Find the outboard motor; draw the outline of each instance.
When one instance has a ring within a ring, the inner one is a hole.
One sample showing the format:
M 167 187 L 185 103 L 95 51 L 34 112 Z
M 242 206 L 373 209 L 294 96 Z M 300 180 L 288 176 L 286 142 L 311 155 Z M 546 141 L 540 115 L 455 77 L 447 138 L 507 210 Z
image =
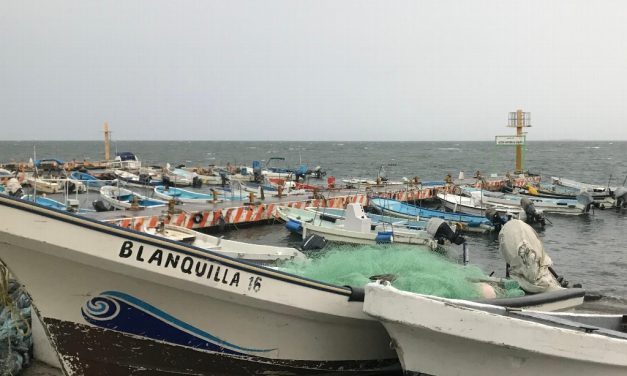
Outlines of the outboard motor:
M 263 180 L 262 169 L 261 162 L 259 161 L 253 161 L 252 165 L 253 169 L 253 174 L 255 183 L 256 182 L 262 182 Z
M 549 256 L 545 253 L 544 247 L 537 234 L 529 225 L 520 220 L 513 219 L 504 225 L 499 235 L 500 250 L 508 266 L 509 276 L 517 281 L 523 290 L 530 293 L 536 293 L 554 290 L 564 287 L 552 268 L 552 261 Z
M 326 172 L 322 170 L 321 166 L 316 166 L 313 171 L 312 174 L 315 178 L 320 179 L 327 174 L 326 173 Z
M 300 244 L 299 249 L 302 251 L 319 250 L 324 248 L 327 244 L 327 240 L 322 236 L 315 234 L 313 234 L 306 237 L 304 241 Z
M 194 176 L 192 180 L 192 187 L 195 188 L 201 188 L 202 186 L 202 179 L 200 177 L 196 176 Z
M 71 181 L 66 181 L 66 188 L 68 193 L 76 193 L 77 188 L 75 183 Z
M 452 243 L 459 245 L 463 244 L 465 242 L 465 238 L 456 231 L 455 232 L 447 222 L 440 218 L 432 218 L 428 221 L 426 230 L 441 246 L 447 239 Z
M 504 224 L 509 220 L 509 217 L 501 215 L 493 208 L 488 208 L 485 213 L 485 217 L 494 225 L 496 232 L 499 232 Z
M 105 203 L 101 200 L 97 200 L 93 202 L 92 205 L 97 212 L 103 212 L 110 211 L 110 210 Z
M 227 176 L 226 172 L 222 171 L 219 172 L 219 173 L 221 180 L 221 185 L 222 187 L 226 186 L 229 180 L 228 176 Z M 243 171 L 245 171 L 244 169 Z
M 170 179 L 167 175 L 163 175 L 162 178 L 162 182 L 164 186 L 169 187 L 173 186 L 173 185 Z M 141 176 L 140 179 L 141 181 Z
M 544 226 L 546 222 L 542 214 L 537 211 L 533 203 L 529 198 L 523 197 L 520 202 L 521 206 L 525 212 L 526 218 L 525 222 L 529 223 L 527 224 L 539 223 Z
M 622 208 L 627 208 L 627 189 L 624 187 L 617 187 L 612 193 L 611 191 L 611 195 L 615 200 L 615 207 L 619 210 Z
M 583 192 L 576 196 L 578 203 L 579 203 L 584 206 L 584 211 L 585 213 L 589 212 L 594 202 L 594 199 L 592 195 L 588 192 Z

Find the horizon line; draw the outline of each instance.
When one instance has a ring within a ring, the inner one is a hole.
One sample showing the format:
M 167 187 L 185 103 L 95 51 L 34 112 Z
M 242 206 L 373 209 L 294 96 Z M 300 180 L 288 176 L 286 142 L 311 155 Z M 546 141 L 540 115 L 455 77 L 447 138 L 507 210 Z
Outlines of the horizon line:
M 291 140 L 272 140 L 268 139 L 260 140 L 248 139 L 244 140 L 238 139 L 207 139 L 203 140 L 195 139 L 118 139 L 109 141 L 113 143 L 118 142 L 131 142 L 135 141 L 148 142 L 161 142 L 165 141 L 174 142 L 326 142 L 330 143 L 345 142 L 380 142 L 378 143 L 395 142 L 407 143 L 416 142 L 492 142 L 496 140 L 492 139 L 470 140 L 378 140 L 299 140 L 295 139 Z M 104 139 L 5 139 L 0 142 L 99 142 L 104 142 Z M 535 140 L 526 140 L 529 142 L 617 142 L 625 142 L 627 139 L 539 139 Z

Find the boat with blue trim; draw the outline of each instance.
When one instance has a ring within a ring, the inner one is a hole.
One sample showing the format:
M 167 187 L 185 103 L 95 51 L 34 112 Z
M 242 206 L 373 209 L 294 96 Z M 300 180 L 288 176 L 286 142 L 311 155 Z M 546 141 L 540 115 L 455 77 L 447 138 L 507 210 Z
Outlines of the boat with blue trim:
M 362 206 L 356 203 L 352 203 L 347 205 L 343 218 L 332 218 L 326 217 L 316 212 L 288 207 L 277 207 L 277 215 L 286 222 L 286 228 L 293 232 L 301 234 L 303 239 L 312 234 L 323 236 L 326 240 L 342 243 L 375 245 L 373 244 L 389 244 L 393 243 L 423 245 L 431 249 L 438 249 L 438 243 L 433 234 L 426 231 L 428 227 L 424 229 L 412 229 L 405 226 L 382 222 L 375 222 L 366 216 Z
M 248 243 L 224 239 L 206 234 L 183 227 L 161 222 L 155 227 L 144 227 L 143 231 L 147 233 L 187 244 L 236 259 L 257 263 L 261 263 L 265 264 L 291 260 L 296 261 L 302 261 L 306 259 L 305 255 L 295 248 Z
M 456 225 L 461 231 L 472 232 L 484 232 L 493 231 L 495 228 L 494 224 L 488 219 L 485 216 L 442 211 L 428 208 L 414 206 L 397 200 L 376 197 L 369 199 L 369 206 L 385 214 L 401 218 L 411 219 L 415 220 L 422 219 L 439 218 Z
M 127 189 L 113 186 L 105 186 L 100 189 L 100 195 L 102 199 L 112 207 L 116 209 L 129 209 L 135 207 L 138 209 L 142 209 L 148 207 L 155 207 L 166 206 L 167 202 L 161 200 L 153 199 L 146 197 Z
M 171 187 L 161 185 L 154 187 L 154 192 L 155 196 L 161 199 L 168 201 L 173 199 L 180 202 L 187 203 L 210 203 L 218 201 L 219 197 L 218 193 L 214 194 L 210 194 L 195 192 L 187 190 L 181 188 Z
M 40 196 L 35 196 L 30 194 L 28 195 L 24 195 L 20 198 L 23 200 L 35 202 L 40 205 L 48 207 L 54 209 L 64 211 L 68 211 L 80 213 L 86 213 L 93 212 L 96 210 L 88 209 L 83 209 L 78 207 L 78 200 L 67 200 L 67 204 L 63 204 L 62 202 L 52 199 L 48 197 Z
M 90 174 L 78 171 L 73 171 L 70 175 L 71 179 L 82 182 L 86 186 L 88 190 L 99 191 L 103 186 L 110 185 L 116 185 L 118 180 L 102 180 Z

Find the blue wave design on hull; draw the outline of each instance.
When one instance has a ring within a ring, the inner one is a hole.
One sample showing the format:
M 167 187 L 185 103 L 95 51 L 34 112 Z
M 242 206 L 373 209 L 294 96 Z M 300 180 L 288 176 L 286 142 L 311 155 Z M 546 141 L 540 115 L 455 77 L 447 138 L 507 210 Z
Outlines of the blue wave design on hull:
M 81 309 L 84 319 L 91 324 L 99 327 L 136 335 L 183 346 L 199 349 L 235 355 L 250 355 L 250 353 L 260 353 L 269 352 L 276 349 L 254 349 L 237 346 L 221 339 L 180 320 L 157 308 L 133 296 L 117 291 L 106 291 L 88 300 Z

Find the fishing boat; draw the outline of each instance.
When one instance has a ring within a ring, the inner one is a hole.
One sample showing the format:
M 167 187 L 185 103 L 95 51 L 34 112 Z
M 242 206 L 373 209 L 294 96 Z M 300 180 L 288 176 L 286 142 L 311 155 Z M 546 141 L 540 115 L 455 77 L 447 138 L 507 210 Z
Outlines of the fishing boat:
M 582 191 L 578 189 L 554 184 L 527 184 L 526 186 L 518 187 L 514 187 L 507 185 L 502 188 L 503 193 L 510 193 L 541 198 L 549 198 L 567 200 L 576 200 Z M 587 191 L 594 200 L 594 205 L 601 208 L 609 207 L 613 204 L 614 200 L 611 196 L 611 192 L 593 192 Z
M 15 174 L 8 170 L 0 168 L 0 184 L 6 184 L 10 179 L 15 177 Z
M 369 198 L 369 205 L 382 213 L 401 218 L 412 219 L 421 219 L 440 218 L 445 220 L 450 223 L 455 224 L 461 231 L 472 232 L 486 232 L 494 230 L 494 224 L 484 216 L 459 213 L 454 213 L 431 209 L 418 207 L 395 200 L 382 198 Z
M 6 183 L 6 185 L 0 185 L 0 194 L 7 195 L 14 197 L 21 197 L 23 194 L 23 189 L 19 181 L 15 178 L 10 178 Z
M 553 184 L 574 189 L 581 191 L 585 191 L 593 193 L 605 193 L 609 194 L 609 192 L 613 190 L 608 185 L 608 187 L 586 183 L 584 183 L 569 179 L 557 177 L 550 177 Z
M 381 325 L 363 313 L 361 294 L 364 290 L 326 284 L 249 263 L 185 244 L 43 207 L 36 204 L 0 196 L 0 218 L 12 218 L 0 227 L 0 257 L 17 279 L 27 287 L 66 374 L 72 376 L 149 374 L 156 375 L 188 374 L 214 376 L 276 374 L 362 375 L 383 374 L 400 371 L 396 354 L 389 346 L 389 337 Z
M 192 186 L 195 178 L 197 174 L 185 170 L 180 168 L 170 169 L 170 165 L 168 163 L 165 171 L 163 174 L 163 181 L 169 185 L 177 186 L 181 187 Z
M 407 184 L 401 181 L 379 180 L 375 180 L 364 178 L 356 178 L 352 178 L 342 179 L 342 181 L 346 186 L 348 188 L 362 188 L 370 186 L 380 186 L 378 187 L 387 186 L 398 186 Z
M 141 162 L 137 156 L 131 152 L 118 152 L 113 161 L 108 161 L 108 168 L 115 169 L 131 171 L 138 171 L 142 167 Z
M 69 211 L 79 213 L 83 213 L 94 212 L 94 210 L 88 209 L 83 209 L 79 208 L 79 204 L 77 200 L 67 200 L 67 204 L 63 204 L 62 202 L 46 197 L 42 196 L 27 195 L 23 195 L 20 199 L 33 202 L 35 202 L 40 205 L 54 209 L 64 211 Z
M 154 192 L 155 196 L 161 199 L 168 201 L 172 199 L 180 202 L 187 203 L 211 203 L 215 202 L 219 200 L 219 195 L 208 194 L 195 192 L 179 188 L 174 187 L 170 187 L 161 185 L 154 187 Z
M 527 200 L 531 201 L 535 207 L 545 213 L 572 215 L 577 215 L 586 214 L 590 209 L 593 200 L 591 196 L 584 194 L 579 194 L 576 200 L 548 198 L 532 197 L 527 196 Z M 500 192 L 493 192 L 469 187 L 465 187 L 461 189 L 477 201 L 487 204 L 492 204 L 510 206 L 517 206 L 521 205 L 521 200 L 523 196 L 511 194 L 507 194 Z
M 26 182 L 37 192 L 52 194 L 56 193 L 63 192 L 63 186 L 60 184 L 58 179 L 45 179 L 34 175 L 27 178 Z
M 381 215 L 367 212 L 366 214 L 371 220 L 374 225 L 381 224 L 386 224 L 398 227 L 403 227 L 411 229 L 426 229 L 428 223 L 424 220 L 413 220 L 396 217 Z M 319 207 L 306 207 L 305 210 L 313 212 L 318 216 L 326 217 L 332 220 L 344 219 L 346 214 L 346 209 Z
M 265 167 L 262 171 L 262 175 L 266 178 L 275 178 L 289 180 L 293 178 L 295 174 L 294 170 L 287 167 L 286 160 L 284 157 L 272 157 L 267 160 Z
M 484 216 L 488 210 L 493 210 L 503 215 L 514 217 L 517 217 L 523 211 L 520 206 L 506 205 L 491 203 L 485 203 L 479 198 L 472 197 L 449 193 L 444 191 L 437 192 L 437 197 L 445 208 L 455 213 L 459 212 L 479 216 Z
M 164 184 L 163 179 L 156 179 L 150 174 L 144 173 L 138 175 L 127 171 L 121 170 L 114 170 L 114 173 L 120 183 L 125 186 L 132 187 L 152 187 Z
M 438 249 L 438 242 L 435 238 L 435 234 L 424 230 L 413 230 L 406 227 L 396 226 L 385 223 L 374 224 L 371 219 L 367 217 L 360 204 L 352 203 L 347 205 L 344 218 L 333 221 L 311 212 L 287 207 L 280 207 L 276 209 L 279 217 L 286 221 L 286 227 L 293 232 L 300 232 L 304 240 L 310 234 L 319 235 L 330 241 L 355 244 L 387 244 L 391 243 L 423 245 L 433 249 Z
M 217 171 L 212 168 L 195 168 L 183 167 L 182 169 L 188 172 L 193 173 L 192 180 L 195 175 L 203 184 L 210 185 L 216 185 L 227 184 L 229 181 L 229 174 L 225 171 Z
M 74 181 L 78 181 L 82 183 L 86 188 L 90 190 L 99 191 L 103 186 L 110 185 L 115 185 L 117 182 L 117 180 L 111 180 L 107 181 L 105 180 L 101 180 L 94 176 L 87 173 L 77 171 L 73 171 L 70 176 Z
M 283 185 L 279 186 L 274 185 L 270 184 L 265 184 L 252 182 L 246 183 L 239 183 L 239 186 L 244 189 L 245 192 L 254 193 L 260 197 L 262 196 L 262 191 L 264 196 L 276 197 L 279 196 L 279 190 L 281 196 L 303 195 L 308 193 L 305 189 L 295 189 L 295 183 L 290 181 L 285 181 Z
M 161 237 L 176 241 L 185 243 L 197 248 L 203 249 L 236 259 L 257 263 L 273 263 L 278 261 L 297 260 L 305 260 L 306 258 L 301 252 L 294 248 L 254 244 L 222 239 L 221 237 L 216 237 L 179 226 L 161 223 L 157 226 L 152 228 L 144 228 L 144 232 Z
M 534 376 L 543 374 L 555 376 L 586 375 L 627 375 L 627 334 L 625 328 L 625 315 L 610 315 L 538 312 L 525 309 L 511 309 L 488 304 L 442 298 L 400 291 L 388 284 L 373 284 L 366 285 L 364 312 L 381 321 L 390 335 L 406 375 L 428 374 L 446 376 L 458 375 L 471 376 L 496 376 L 505 375 Z
M 112 186 L 105 186 L 100 189 L 100 195 L 104 202 L 108 203 L 112 207 L 116 209 L 129 209 L 135 207 L 138 209 L 142 209 L 148 207 L 156 207 L 165 206 L 167 203 L 161 200 L 151 199 L 126 189 Z

